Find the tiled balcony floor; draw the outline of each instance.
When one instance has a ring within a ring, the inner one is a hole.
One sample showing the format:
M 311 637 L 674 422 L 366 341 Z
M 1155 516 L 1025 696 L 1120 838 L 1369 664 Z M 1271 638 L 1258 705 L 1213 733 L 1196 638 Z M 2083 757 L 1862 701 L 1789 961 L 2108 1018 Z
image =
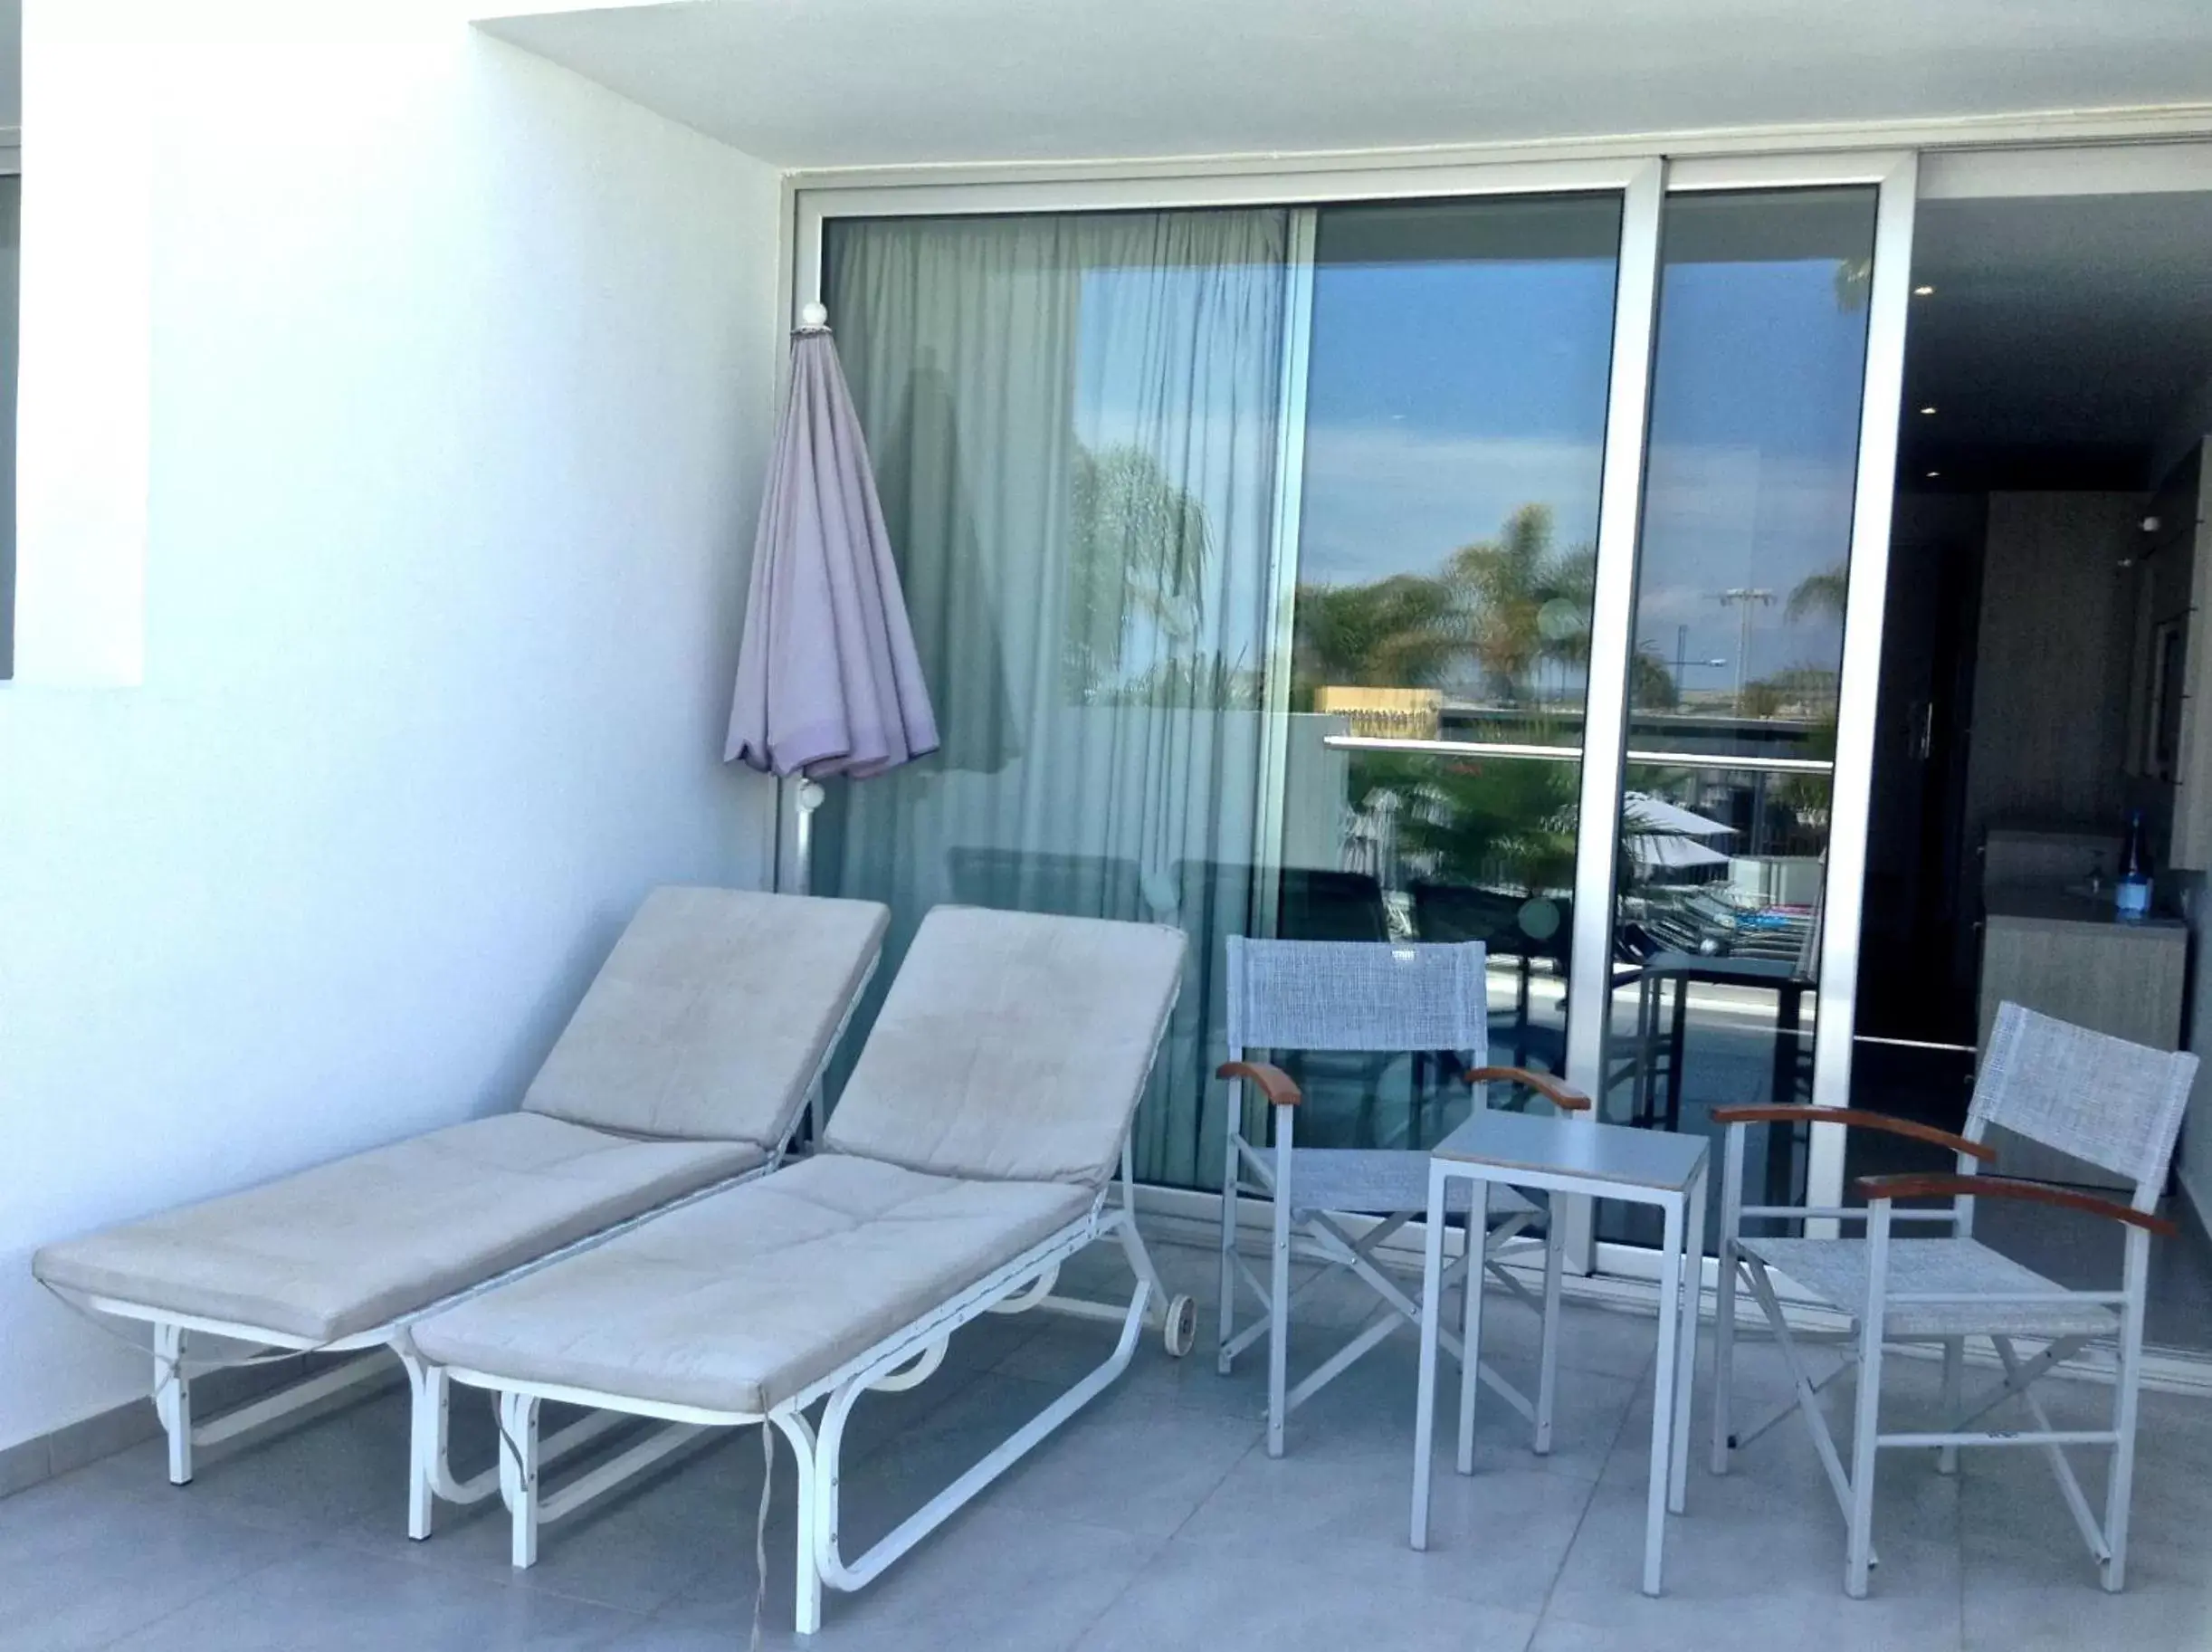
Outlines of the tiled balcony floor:
M 2106 1598 L 2037 1453 L 1984 1450 L 1948 1481 L 1920 1454 L 1883 1454 L 1874 1598 L 1843 1597 L 1843 1525 L 1794 1420 L 1753 1446 L 1724 1480 L 1693 1459 L 1688 1514 L 1670 1523 L 1666 1597 L 1638 1595 L 1653 1323 L 1586 1307 L 1567 1311 L 1555 1453 L 1530 1456 L 1517 1418 L 1492 1402 L 1480 1423 L 1478 1474 L 1464 1480 L 1440 1465 L 1432 1551 L 1406 1548 L 1414 1362 L 1411 1334 L 1399 1334 L 1293 1418 L 1290 1455 L 1270 1461 L 1261 1444 L 1265 1368 L 1255 1359 L 1225 1380 L 1213 1370 L 1208 1254 L 1158 1246 L 1163 1269 L 1202 1297 L 1201 1350 L 1177 1364 L 1149 1342 L 1118 1386 L 865 1592 L 828 1598 L 819 1652 L 1195 1648 L 1287 1652 L 1821 1647 L 1821 1651 L 2119 1647 L 2143 1652 L 2212 1647 L 2212 1401 L 2146 1395 L 2129 1591 Z M 753 1524 L 762 1471 L 758 1436 L 741 1432 L 546 1533 L 538 1568 L 511 1572 L 498 1504 L 442 1511 L 439 1535 L 419 1545 L 403 1536 L 405 1406 L 391 1389 L 267 1443 L 207 1455 L 191 1488 L 168 1488 L 150 1444 L 0 1502 L 0 1646 L 19 1652 L 102 1647 L 269 1649 L 743 1648 L 755 1589 Z M 845 1478 L 848 1552 L 914 1507 L 1104 1349 L 1108 1328 L 1035 1313 L 971 1328 L 930 1384 L 862 1408 Z M 790 1645 L 790 1465 L 778 1445 L 763 1642 Z M 1503 1302 L 1489 1316 L 1487 1353 L 1510 1372 L 1527 1367 L 1534 1321 Z M 456 1397 L 456 1454 L 463 1469 L 491 1458 L 489 1405 L 464 1390 Z M 1885 1425 L 1929 1409 L 1931 1368 L 1898 1361 Z M 1347 1295 L 1326 1297 L 1292 1347 L 1325 1351 Z M 2107 1390 L 2060 1382 L 2042 1389 L 2058 1412 L 2090 1416 Z M 1779 1393 L 1770 1350 L 1746 1350 L 1750 1405 Z M 1709 1390 L 1701 1365 L 1698 1441 Z

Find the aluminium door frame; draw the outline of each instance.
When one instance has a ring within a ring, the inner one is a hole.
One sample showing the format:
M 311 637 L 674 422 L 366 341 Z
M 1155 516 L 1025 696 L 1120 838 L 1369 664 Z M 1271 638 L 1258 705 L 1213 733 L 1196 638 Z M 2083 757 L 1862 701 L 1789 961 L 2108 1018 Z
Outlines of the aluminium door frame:
M 1840 1109 L 1849 1104 L 1874 750 L 1907 331 L 1920 158 L 1913 152 L 1871 151 L 1798 156 L 1711 157 L 1683 160 L 1668 168 L 1669 195 L 1874 185 L 1878 191 L 1853 506 L 1835 751 L 1833 762 L 1814 1051 L 1812 1104 Z M 1845 1132 L 1838 1126 L 1813 1126 L 1807 1170 L 1809 1203 L 1842 1204 Z M 1645 1247 L 1607 1242 L 1591 1246 L 1587 1262 L 1591 1270 L 1642 1277 L 1654 1274 L 1657 1256 Z M 1833 1220 L 1808 1225 L 1809 1234 L 1834 1229 Z

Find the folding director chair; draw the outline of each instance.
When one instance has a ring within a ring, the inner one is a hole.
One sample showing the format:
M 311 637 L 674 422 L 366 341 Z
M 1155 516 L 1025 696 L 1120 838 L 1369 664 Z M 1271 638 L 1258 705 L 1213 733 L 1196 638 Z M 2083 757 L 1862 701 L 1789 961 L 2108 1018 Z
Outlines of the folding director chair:
M 1959 1446 L 2030 1446 L 2043 1451 L 2108 1591 L 2123 1587 L 2150 1234 L 2175 1230 L 2154 1213 L 2198 1062 L 2193 1055 L 2158 1052 L 2006 1004 L 1999 1007 L 1962 1137 L 1876 1113 L 1796 1107 L 1721 1109 L 1712 1116 L 1727 1128 L 1711 1467 L 1725 1474 L 1731 1450 L 1742 1447 L 1795 1408 L 1802 1416 L 1849 1528 L 1845 1591 L 1863 1597 L 1875 1557 L 1871 1531 L 1876 1453 L 1881 1448 L 1934 1447 L 1940 1473 L 1956 1473 Z M 1958 1172 L 1861 1178 L 1864 1209 L 1743 1205 L 1744 1134 L 1749 1125 L 1809 1120 L 1888 1131 L 1950 1147 Z M 1971 1235 L 1977 1198 L 2025 1199 L 2090 1213 L 2127 1225 L 2123 1281 L 2119 1290 L 2070 1291 L 1979 1243 Z M 1736 1433 L 1730 1419 L 1735 1301 L 1739 1282 L 1750 1286 L 1794 1379 L 1795 1399 L 1752 1428 Z M 1878 1415 L 1885 1343 L 1940 1343 L 1946 1428 L 1882 1433 Z M 2115 1345 L 2114 1415 L 2108 1429 L 2057 1429 L 2031 1387 L 2034 1381 L 2098 1341 Z M 1991 1130 L 2001 1130 L 2088 1160 L 2134 1182 L 2129 1205 L 2052 1185 L 1988 1175 Z M 1853 1322 L 1855 1351 L 1827 1376 L 1814 1381 L 1784 1313 L 1774 1272 Z M 1847 1471 L 1819 1405 L 1818 1390 L 1846 1369 L 1857 1371 L 1851 1463 Z M 1864 1223 L 1864 1237 L 1747 1237 L 1745 1219 L 1811 1218 Z M 1988 1336 L 2005 1375 L 1976 1400 L 1960 1402 L 1964 1348 L 1969 1336 Z M 2112 1456 L 2102 1523 L 2065 1454 L 2068 1447 L 2107 1447 Z M 1988 1412 L 2017 1397 L 2030 1415 L 2032 1429 L 1974 1428 Z M 1948 1237 L 1893 1239 L 1895 1227 L 1910 1221 L 1950 1228 Z M 1949 1207 L 1895 1208 L 1894 1199 L 1948 1198 Z M 2023 1358 L 2021 1340 L 2044 1345 Z
M 1551 1075 L 1487 1065 L 1488 1014 L 1485 950 L 1481 943 L 1432 944 L 1231 939 L 1227 942 L 1227 1059 L 1216 1076 L 1252 1084 L 1273 1120 L 1273 1145 L 1246 1139 L 1238 1092 L 1227 1097 L 1218 1369 L 1227 1375 L 1236 1356 L 1264 1335 L 1269 1344 L 1268 1452 L 1282 1456 L 1286 1416 L 1380 1343 L 1395 1328 L 1419 1323 L 1419 1302 L 1377 1261 L 1379 1248 L 1427 1206 L 1427 1154 L 1424 1150 L 1300 1148 L 1293 1140 L 1301 1088 L 1281 1067 L 1248 1058 L 1251 1051 L 1323 1051 L 1455 1055 L 1482 1106 L 1491 1082 L 1533 1090 L 1564 1110 L 1587 1110 L 1589 1099 Z M 1538 1393 L 1532 1400 L 1485 1364 L 1479 1375 L 1533 1426 L 1538 1453 L 1549 1450 L 1560 1265 L 1559 1237 L 1543 1208 L 1506 1189 L 1490 1194 L 1488 1232 L 1452 1263 L 1443 1284 L 1480 1289 L 1468 1264 L 1478 1254 L 1492 1277 L 1540 1314 L 1542 1326 Z M 1287 1378 L 1289 1325 L 1296 1297 L 1332 1272 L 1326 1267 L 1294 1292 L 1290 1280 L 1292 1248 L 1360 1278 L 1381 1300 L 1381 1306 L 1345 1345 L 1292 1387 Z M 1236 1248 L 1237 1204 L 1247 1196 L 1273 1201 L 1271 1269 L 1264 1278 Z M 1536 1227 L 1544 1228 L 1545 1275 L 1540 1298 L 1502 1268 L 1499 1256 L 1509 1243 Z M 1239 1330 L 1235 1312 L 1240 1284 L 1260 1301 L 1261 1316 Z M 1440 1342 L 1454 1359 L 1463 1358 L 1458 1340 L 1444 1332 Z M 1464 1218 L 1470 1204 L 1463 1185 L 1451 1209 Z

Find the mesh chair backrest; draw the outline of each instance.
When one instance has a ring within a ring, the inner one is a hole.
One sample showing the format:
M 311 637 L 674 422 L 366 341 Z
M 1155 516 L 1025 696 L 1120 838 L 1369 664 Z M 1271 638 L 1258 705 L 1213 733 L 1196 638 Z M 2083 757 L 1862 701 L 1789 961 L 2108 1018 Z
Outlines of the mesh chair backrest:
M 1999 1006 L 1969 1110 L 1968 1133 L 1978 1141 L 1984 1126 L 1995 1125 L 2111 1170 L 2137 1183 L 2140 1202 L 2160 1195 L 2198 1063 L 2193 1054 L 2163 1052 L 2088 1030 L 2006 1001 Z
M 1484 947 L 1480 943 L 1435 944 L 1254 940 L 1233 936 L 1227 941 L 1226 1043 L 1233 1054 L 1253 1049 L 1378 1052 L 1459 1052 L 1479 1066 L 1487 1057 L 1487 995 Z

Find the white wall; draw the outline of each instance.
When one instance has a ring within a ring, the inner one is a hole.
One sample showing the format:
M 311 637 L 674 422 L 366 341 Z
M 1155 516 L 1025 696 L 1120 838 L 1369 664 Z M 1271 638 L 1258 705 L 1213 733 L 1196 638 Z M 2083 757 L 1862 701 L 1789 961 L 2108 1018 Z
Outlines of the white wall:
M 659 880 L 758 881 L 762 793 L 718 761 L 759 469 L 773 413 L 778 180 L 761 165 L 457 24 L 399 27 L 392 40 L 259 43 L 214 5 L 163 8 L 167 39 L 138 58 L 126 31 L 79 27 L 108 0 L 32 0 L 25 81 L 37 172 L 27 180 L 25 336 L 72 330 L 115 295 L 72 261 L 98 258 L 98 225 L 148 246 L 149 398 L 145 433 L 48 453 L 24 487 L 87 496 L 147 455 L 143 684 L 121 689 L 0 686 L 0 1447 L 143 1393 L 142 1365 L 51 1303 L 26 1269 L 35 1245 L 514 1102 L 634 901 Z M 40 122 L 43 62 L 90 96 L 112 50 L 114 100 L 151 86 L 152 109 L 72 110 L 57 126 L 146 134 L 152 200 L 42 200 L 73 157 Z M 25 362 L 24 425 L 72 394 L 65 359 Z M 48 553 L 25 510 L 25 564 Z

